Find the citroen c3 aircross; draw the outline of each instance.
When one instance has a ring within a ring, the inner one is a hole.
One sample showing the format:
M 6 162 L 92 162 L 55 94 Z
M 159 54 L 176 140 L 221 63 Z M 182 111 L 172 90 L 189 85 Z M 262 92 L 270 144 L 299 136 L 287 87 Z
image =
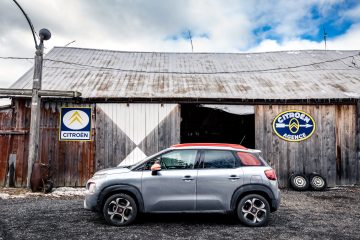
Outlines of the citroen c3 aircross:
M 248 149 L 240 145 L 228 144 L 204 143 L 195 144 L 179 144 L 173 146 L 130 166 L 117 167 L 98 171 L 86 184 L 86 194 L 84 202 L 85 209 L 102 212 L 105 219 L 110 225 L 121 226 L 131 224 L 139 212 L 148 213 L 187 212 L 217 212 L 221 213 L 234 212 L 241 222 L 248 226 L 262 226 L 268 223 L 270 213 L 278 209 L 280 201 L 280 193 L 275 172 L 260 155 L 260 151 Z M 156 164 L 156 168 L 151 168 Z

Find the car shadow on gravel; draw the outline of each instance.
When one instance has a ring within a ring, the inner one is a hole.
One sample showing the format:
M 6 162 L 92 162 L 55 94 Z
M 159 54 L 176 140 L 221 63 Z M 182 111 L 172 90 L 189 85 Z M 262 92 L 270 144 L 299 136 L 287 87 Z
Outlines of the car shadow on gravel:
M 229 213 L 225 214 L 217 213 L 156 213 L 142 213 L 138 215 L 136 221 L 131 225 L 138 226 L 143 226 L 163 224 L 172 225 L 186 225 L 193 226 L 194 224 L 209 225 L 215 225 L 238 226 L 242 226 L 247 227 L 240 223 L 235 214 Z M 270 215 L 268 226 L 275 226 L 279 224 L 283 224 L 291 220 L 290 219 L 284 218 L 280 218 L 276 212 Z M 89 220 L 96 225 L 102 225 L 109 226 L 104 219 L 101 213 L 94 213 L 93 211 L 92 216 Z
M 150 213 L 142 213 L 138 215 L 136 220 L 132 225 L 138 225 L 161 224 L 165 223 L 168 224 L 187 224 L 191 225 L 196 224 L 201 224 L 216 225 L 220 224 L 233 225 L 241 224 L 240 223 L 234 214 L 208 213 Z M 89 220 L 97 225 L 108 225 L 104 219 L 101 213 L 96 213 L 94 212 L 92 216 Z
M 204 213 L 178 213 L 174 214 L 166 213 L 161 213 L 157 214 L 143 214 L 139 215 L 139 217 L 136 222 L 138 224 L 149 224 L 154 223 L 159 224 L 163 223 L 172 224 L 177 224 L 182 223 L 192 225 L 195 223 L 207 224 L 211 225 L 216 224 L 221 224 L 232 225 L 239 224 L 238 220 L 236 219 L 235 215 L 231 214 L 226 214 Z

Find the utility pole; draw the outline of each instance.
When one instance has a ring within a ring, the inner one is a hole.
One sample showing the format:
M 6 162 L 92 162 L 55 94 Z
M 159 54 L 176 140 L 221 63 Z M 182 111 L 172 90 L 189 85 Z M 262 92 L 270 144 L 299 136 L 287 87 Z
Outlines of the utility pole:
M 51 38 L 51 34 L 49 30 L 45 29 L 41 29 L 39 33 L 40 40 L 40 44 L 38 44 L 35 35 L 35 31 L 33 26 L 29 18 L 25 12 L 16 0 L 13 0 L 14 2 L 19 8 L 24 15 L 31 29 L 35 44 L 35 54 L 34 61 L 35 59 L 32 91 L 31 113 L 30 128 L 29 149 L 28 160 L 27 183 L 27 187 L 30 188 L 32 183 L 30 182 L 32 173 L 33 163 L 37 160 L 38 156 L 39 135 L 40 115 L 41 103 L 41 99 L 39 95 L 39 91 L 41 90 L 42 72 L 43 60 L 43 54 L 44 46 L 43 44 L 44 40 L 48 40 Z
M 40 39 L 40 43 L 37 48 L 34 59 L 35 61 L 34 67 L 33 84 L 32 90 L 31 113 L 30 127 L 29 150 L 28 160 L 27 183 L 27 187 L 30 188 L 31 186 L 30 179 L 31 181 L 32 170 L 34 162 L 36 161 L 38 157 L 39 135 L 40 121 L 41 99 L 39 95 L 39 90 L 41 90 L 42 75 L 43 59 L 43 52 L 44 48 L 43 41 L 50 39 L 51 35 L 50 31 L 46 29 L 41 29 L 39 33 Z

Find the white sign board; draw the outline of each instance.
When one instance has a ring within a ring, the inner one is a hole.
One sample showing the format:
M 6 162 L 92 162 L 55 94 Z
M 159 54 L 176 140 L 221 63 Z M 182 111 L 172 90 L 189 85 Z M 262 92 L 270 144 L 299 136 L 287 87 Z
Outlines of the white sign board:
M 76 108 L 72 107 L 72 108 L 65 107 L 61 109 L 60 120 L 60 124 L 59 141 L 91 141 L 91 108 Z

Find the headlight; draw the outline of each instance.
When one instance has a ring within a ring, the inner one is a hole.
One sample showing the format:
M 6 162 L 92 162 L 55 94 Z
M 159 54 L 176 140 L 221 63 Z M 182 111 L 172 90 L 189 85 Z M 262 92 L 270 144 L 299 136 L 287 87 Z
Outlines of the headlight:
M 89 184 L 89 187 L 88 192 L 90 193 L 94 193 L 96 189 L 96 183 L 92 182 Z

